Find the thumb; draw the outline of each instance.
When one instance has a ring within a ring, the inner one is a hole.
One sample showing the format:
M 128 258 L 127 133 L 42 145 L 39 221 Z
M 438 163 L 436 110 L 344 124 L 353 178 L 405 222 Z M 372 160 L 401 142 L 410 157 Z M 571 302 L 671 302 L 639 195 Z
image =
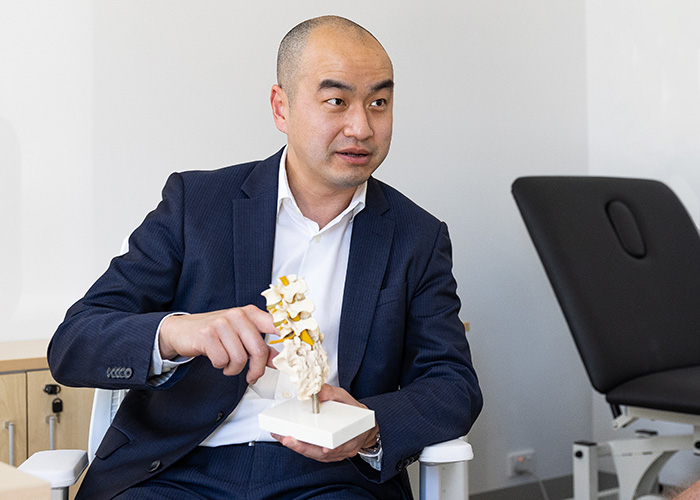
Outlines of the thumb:
M 361 406 L 347 391 L 339 387 L 332 386 L 328 384 L 324 384 L 318 394 L 319 401 L 334 401 L 357 406 Z
M 268 347 L 268 358 L 266 364 L 267 367 L 274 368 L 276 369 L 275 365 L 273 364 L 273 360 L 279 353 L 277 350 L 269 346 Z

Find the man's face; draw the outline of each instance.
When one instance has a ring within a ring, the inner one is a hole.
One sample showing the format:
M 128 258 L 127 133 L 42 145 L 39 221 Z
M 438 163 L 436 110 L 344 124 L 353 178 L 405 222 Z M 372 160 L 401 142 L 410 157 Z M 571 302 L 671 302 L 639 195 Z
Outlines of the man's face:
M 276 119 L 278 128 L 288 135 L 287 167 L 290 172 L 290 179 L 326 193 L 354 188 L 366 181 L 388 154 L 392 132 L 393 110 L 393 71 L 391 62 L 381 45 L 369 36 L 340 35 L 328 28 L 318 28 L 310 36 L 289 94 L 285 95 L 285 118 L 282 123 Z

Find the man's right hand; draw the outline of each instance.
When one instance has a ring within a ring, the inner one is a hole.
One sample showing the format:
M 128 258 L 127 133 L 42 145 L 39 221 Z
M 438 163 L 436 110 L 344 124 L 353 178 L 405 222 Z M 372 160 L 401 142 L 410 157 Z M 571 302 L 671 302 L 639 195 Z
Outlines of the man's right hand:
M 178 356 L 188 357 L 207 356 L 215 368 L 223 369 L 224 375 L 238 375 L 250 360 L 249 368 L 246 379 L 251 384 L 255 383 L 263 374 L 266 366 L 274 367 L 271 362 L 278 352 L 266 344 L 261 334 L 279 334 L 273 323 L 272 315 L 252 305 L 198 314 L 170 316 L 164 320 L 161 326 L 159 338 L 159 347 L 162 359 L 172 359 Z

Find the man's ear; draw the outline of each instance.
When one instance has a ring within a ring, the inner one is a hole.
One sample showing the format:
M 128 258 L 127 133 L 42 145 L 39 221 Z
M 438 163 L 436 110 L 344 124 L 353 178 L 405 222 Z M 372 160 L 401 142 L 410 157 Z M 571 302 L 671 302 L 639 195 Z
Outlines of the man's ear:
M 272 86 L 270 100 L 274 121 L 277 129 L 286 134 L 287 132 L 287 125 L 289 110 L 289 100 L 287 94 L 279 85 L 276 84 Z

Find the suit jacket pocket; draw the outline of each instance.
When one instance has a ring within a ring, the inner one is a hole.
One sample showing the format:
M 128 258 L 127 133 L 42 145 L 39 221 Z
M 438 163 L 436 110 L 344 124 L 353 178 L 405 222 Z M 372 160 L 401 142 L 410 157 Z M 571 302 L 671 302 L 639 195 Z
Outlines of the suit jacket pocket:
M 381 290 L 377 302 L 377 307 L 381 306 L 385 304 L 401 300 L 405 300 L 407 283 L 403 282 L 397 284 L 391 285 Z
M 402 337 L 405 332 L 404 328 L 407 304 L 407 283 L 403 282 L 398 284 L 389 286 L 381 290 L 378 299 L 373 319 L 372 330 L 374 332 L 380 333 L 382 340 L 375 338 L 369 340 L 373 342 L 388 342 L 392 345 L 402 345 L 403 342 Z M 376 345 L 372 348 L 380 349 L 380 352 L 386 352 L 382 350 L 385 346 Z
M 105 459 L 118 449 L 131 441 L 127 435 L 113 426 L 110 426 L 107 431 L 102 441 L 95 454 L 99 459 Z

